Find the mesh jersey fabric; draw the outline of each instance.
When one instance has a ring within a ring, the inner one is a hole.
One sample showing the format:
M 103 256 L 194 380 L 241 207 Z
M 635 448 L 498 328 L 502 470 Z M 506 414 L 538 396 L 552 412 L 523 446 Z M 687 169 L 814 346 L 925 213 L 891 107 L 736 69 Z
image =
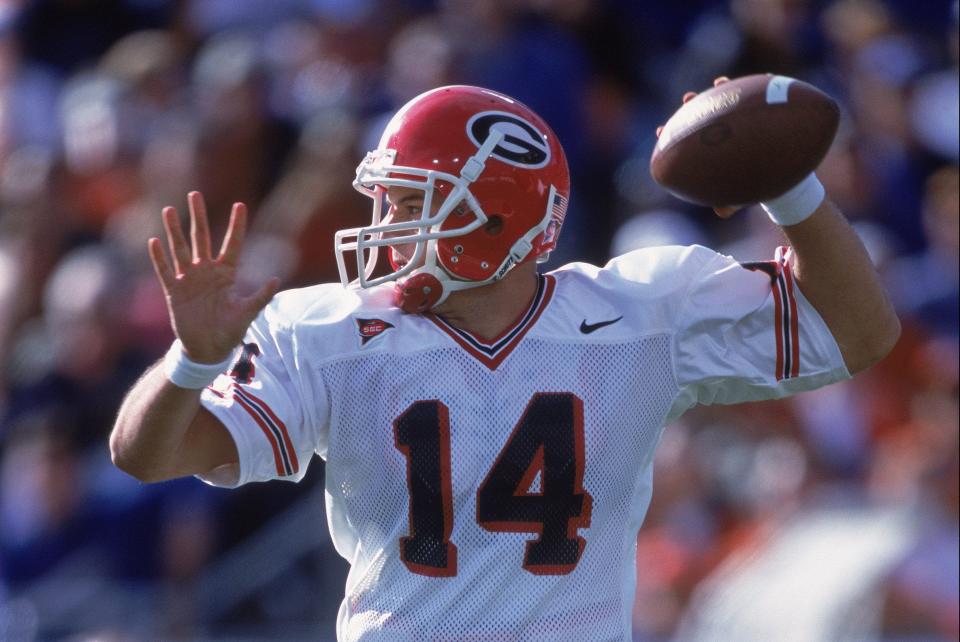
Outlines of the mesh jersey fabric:
M 250 327 L 247 369 L 220 377 L 203 395 L 203 404 L 222 421 L 236 441 L 241 463 L 232 485 L 272 479 L 300 480 L 314 451 L 326 460 L 327 518 L 334 546 L 352 564 L 338 619 L 339 640 L 628 640 L 634 591 L 636 535 L 651 497 L 653 454 L 665 424 L 696 403 L 733 403 L 781 396 L 849 377 L 838 349 L 824 323 L 793 285 L 782 254 L 770 263 L 744 265 L 699 246 L 643 250 L 619 257 L 603 268 L 574 263 L 542 277 L 536 300 L 516 326 L 489 344 L 428 316 L 403 315 L 389 304 L 389 290 L 349 291 L 330 284 L 280 294 Z M 420 550 L 404 540 L 424 539 L 428 528 L 438 535 Z M 492 485 L 505 476 L 511 480 L 504 491 Z M 443 560 L 437 573 L 428 560 Z

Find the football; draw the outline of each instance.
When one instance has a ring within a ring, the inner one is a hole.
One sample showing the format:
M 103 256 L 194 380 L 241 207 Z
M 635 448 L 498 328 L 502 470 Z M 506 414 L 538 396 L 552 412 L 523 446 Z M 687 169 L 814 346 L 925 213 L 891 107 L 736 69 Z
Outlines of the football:
M 776 198 L 795 185 L 819 165 L 833 141 L 839 122 L 839 108 L 833 99 L 812 85 L 789 77 L 767 74 L 757 74 L 732 79 L 699 94 L 684 104 L 665 124 L 651 157 L 650 168 L 654 180 L 678 198 L 697 204 L 716 207 L 744 205 Z

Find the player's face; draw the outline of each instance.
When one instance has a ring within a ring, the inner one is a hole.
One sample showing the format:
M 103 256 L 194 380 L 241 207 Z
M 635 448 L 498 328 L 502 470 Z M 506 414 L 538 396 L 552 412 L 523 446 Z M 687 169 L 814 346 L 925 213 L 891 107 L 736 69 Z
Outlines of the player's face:
M 387 203 L 389 207 L 385 223 L 392 223 L 407 222 L 420 219 L 422 215 L 422 209 L 424 201 L 424 192 L 419 189 L 395 186 L 390 186 L 387 191 Z M 416 249 L 416 243 L 407 243 L 390 246 L 392 261 L 399 266 L 405 266 L 414 254 Z M 384 238 L 392 238 L 404 236 L 405 232 L 384 233 Z M 435 211 L 441 204 L 435 202 L 431 208 Z
M 412 231 L 416 230 L 421 233 L 426 231 L 422 224 L 417 227 L 416 223 L 435 217 L 442 207 L 446 198 L 441 190 L 436 190 L 431 200 L 427 199 L 422 189 L 397 186 L 390 186 L 386 189 L 385 198 L 386 213 L 382 224 L 409 224 L 414 221 L 414 225 L 404 229 L 383 232 L 382 238 L 388 240 L 399 239 L 397 243 L 390 245 L 390 260 L 395 270 L 405 267 L 414 259 L 417 253 L 418 245 L 412 238 Z M 463 201 L 450 214 L 465 221 L 472 220 L 470 208 Z M 417 260 L 413 269 L 421 268 L 425 261 L 425 256 Z M 430 212 L 426 214 L 423 210 L 426 200 L 430 201 Z M 409 242 L 402 242 L 405 238 Z

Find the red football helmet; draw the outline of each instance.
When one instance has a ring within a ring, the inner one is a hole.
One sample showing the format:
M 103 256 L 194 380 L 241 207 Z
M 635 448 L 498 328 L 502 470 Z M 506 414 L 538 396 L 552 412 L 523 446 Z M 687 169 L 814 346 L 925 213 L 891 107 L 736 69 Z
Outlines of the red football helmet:
M 428 91 L 409 101 L 388 123 L 376 150 L 369 152 L 357 169 L 354 187 L 374 200 L 371 225 L 339 231 L 334 244 L 342 283 L 367 288 L 396 279 L 401 306 L 409 312 L 422 312 L 442 302 L 451 292 L 485 285 L 502 278 L 517 264 L 535 259 L 545 261 L 556 244 L 569 197 L 569 173 L 563 149 L 546 123 L 526 106 L 497 92 L 471 86 L 448 86 Z M 386 197 L 389 187 L 422 189 L 424 202 L 418 219 L 399 221 Z M 371 279 L 380 247 L 390 247 L 391 273 Z M 356 256 L 357 279 L 350 281 L 344 255 L 352 251 Z

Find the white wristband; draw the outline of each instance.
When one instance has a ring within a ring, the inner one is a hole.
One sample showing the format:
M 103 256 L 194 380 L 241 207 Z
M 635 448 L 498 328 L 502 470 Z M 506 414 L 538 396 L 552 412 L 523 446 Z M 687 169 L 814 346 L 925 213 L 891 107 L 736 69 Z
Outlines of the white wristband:
M 823 201 L 825 196 L 825 189 L 813 172 L 799 183 L 782 195 L 760 204 L 774 223 L 781 226 L 796 225 L 810 216 L 820 205 Z
M 234 357 L 234 351 L 222 362 L 213 364 L 205 364 L 196 362 L 190 359 L 184 351 L 181 341 L 177 339 L 173 343 L 164 358 L 164 372 L 166 376 L 172 383 L 181 388 L 198 390 L 204 388 L 211 383 L 232 364 Z

